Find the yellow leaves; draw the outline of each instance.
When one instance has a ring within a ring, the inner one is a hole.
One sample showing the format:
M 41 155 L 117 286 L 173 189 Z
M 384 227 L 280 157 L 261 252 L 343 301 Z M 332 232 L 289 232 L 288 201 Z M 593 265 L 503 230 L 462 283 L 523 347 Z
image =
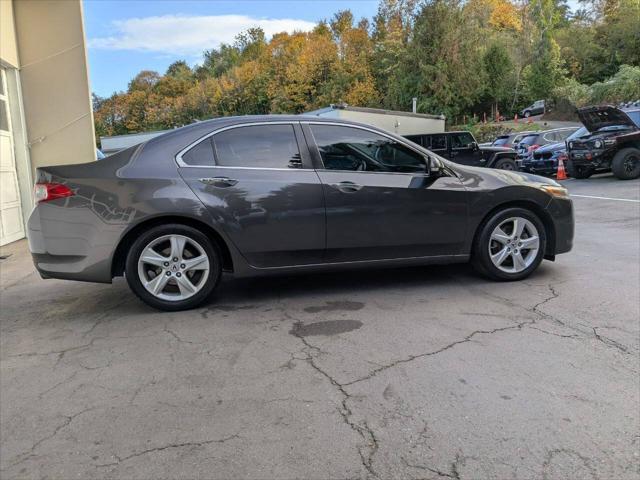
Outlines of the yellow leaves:
M 522 31 L 522 24 L 519 11 L 518 11 L 517 7 L 507 0 L 499 0 L 495 5 L 491 13 L 489 20 L 489 24 L 496 30 L 504 30 L 508 29 L 516 31 Z

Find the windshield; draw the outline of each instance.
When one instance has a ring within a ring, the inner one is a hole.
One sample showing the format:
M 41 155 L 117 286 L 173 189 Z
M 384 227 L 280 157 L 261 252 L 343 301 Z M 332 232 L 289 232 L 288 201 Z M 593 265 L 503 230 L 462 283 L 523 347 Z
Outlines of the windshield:
M 576 131 L 572 134 L 566 139 L 568 141 L 576 139 L 584 136 L 589 134 L 589 131 L 585 128 L 587 127 L 582 127 Z
M 521 144 L 519 145 L 526 145 L 530 146 L 535 144 L 537 140 L 539 135 L 537 134 L 533 134 L 535 135 L 528 135 L 523 138 L 519 143 Z
M 636 125 L 636 126 L 640 127 L 640 110 L 635 110 L 637 111 L 633 111 L 629 112 L 630 111 L 625 112 L 631 119 Z
M 608 125 L 610 126 L 605 126 L 597 130 L 597 132 L 606 132 L 613 131 L 626 130 L 633 127 L 626 125 Z
M 508 137 L 500 137 L 495 140 L 492 145 L 494 146 L 498 146 L 503 145 L 508 143 L 508 138 L 510 137 L 506 136 Z

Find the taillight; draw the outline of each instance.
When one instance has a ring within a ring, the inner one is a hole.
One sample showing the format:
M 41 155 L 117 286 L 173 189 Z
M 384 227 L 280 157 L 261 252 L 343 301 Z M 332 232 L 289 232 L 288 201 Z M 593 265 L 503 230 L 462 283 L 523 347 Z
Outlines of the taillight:
M 539 145 L 536 144 L 532 145 L 528 147 L 528 151 L 531 152 L 539 148 L 541 146 Z
M 36 202 L 44 202 L 60 198 L 70 197 L 74 195 L 74 192 L 66 185 L 55 183 L 39 183 L 34 185 L 34 191 Z

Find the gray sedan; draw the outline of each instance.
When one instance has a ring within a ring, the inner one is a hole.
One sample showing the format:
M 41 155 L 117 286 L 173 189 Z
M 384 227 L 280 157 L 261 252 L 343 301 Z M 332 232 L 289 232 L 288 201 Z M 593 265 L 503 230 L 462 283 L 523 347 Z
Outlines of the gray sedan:
M 36 267 L 42 277 L 102 282 L 124 275 L 132 290 L 146 303 L 163 310 L 178 310 L 196 307 L 207 299 L 226 271 L 241 276 L 285 272 L 306 272 L 367 265 L 384 266 L 462 262 L 470 261 L 482 273 L 495 280 L 519 280 L 531 274 L 543 260 L 571 250 L 574 230 L 572 203 L 565 189 L 552 180 L 522 173 L 477 168 L 454 164 L 394 134 L 362 124 L 300 116 L 263 116 L 214 119 L 183 127 L 94 163 L 39 168 L 35 190 L 38 203 L 28 223 L 29 244 Z

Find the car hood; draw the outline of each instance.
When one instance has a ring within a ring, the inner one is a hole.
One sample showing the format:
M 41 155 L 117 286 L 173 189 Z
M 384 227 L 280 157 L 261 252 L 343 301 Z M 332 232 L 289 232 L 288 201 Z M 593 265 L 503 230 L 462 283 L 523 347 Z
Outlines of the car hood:
M 611 106 L 601 106 L 599 107 L 586 107 L 578 110 L 578 115 L 581 121 L 588 130 L 593 133 L 604 127 L 618 125 L 624 125 L 630 128 L 638 128 L 627 114 L 618 108 Z
M 547 185 L 562 186 L 554 180 L 550 178 L 528 173 L 481 167 L 477 167 L 458 164 L 445 159 L 441 159 L 446 166 L 448 166 L 458 174 L 462 179 L 465 185 L 469 179 L 473 179 L 472 184 L 481 183 L 490 188 L 494 187 L 510 185 L 515 186 L 523 186 L 538 187 L 541 185 Z
M 511 152 L 515 151 L 513 149 L 508 147 L 494 146 L 481 146 L 480 144 L 479 149 L 482 151 L 494 153 L 499 152 Z

